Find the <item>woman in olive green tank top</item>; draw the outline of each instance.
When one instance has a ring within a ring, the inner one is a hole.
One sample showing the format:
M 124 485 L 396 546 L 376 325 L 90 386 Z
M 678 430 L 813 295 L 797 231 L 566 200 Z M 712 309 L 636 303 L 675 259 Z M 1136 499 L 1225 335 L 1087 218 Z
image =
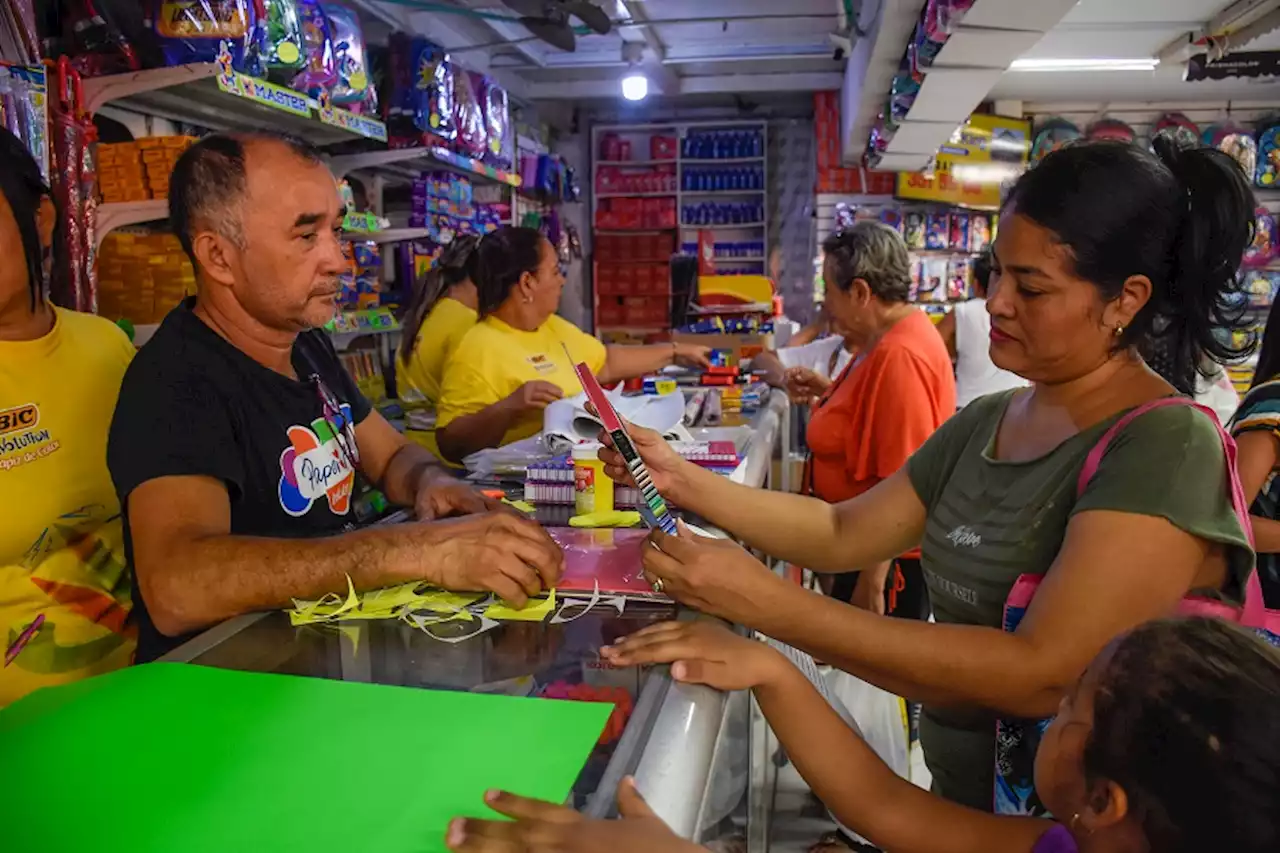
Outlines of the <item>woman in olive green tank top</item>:
M 1207 590 L 1238 602 L 1254 558 L 1228 498 L 1225 455 L 1216 428 L 1206 415 L 1179 405 L 1139 416 L 1116 436 L 1084 491 L 1077 496 L 1077 481 L 1086 455 L 1109 425 L 1129 409 L 1191 389 L 1202 357 L 1223 361 L 1242 355 L 1213 330 L 1240 328 L 1240 317 L 1224 306 L 1241 290 L 1236 273 L 1250 235 L 1253 201 L 1249 184 L 1233 160 L 1210 148 L 1180 151 L 1160 143 L 1158 156 L 1126 143 L 1088 143 L 1053 152 L 1018 180 L 1002 211 L 989 302 L 992 362 L 1031 381 L 1031 388 L 979 399 L 941 427 L 900 472 L 855 499 L 834 506 L 799 496 L 746 489 L 680 460 L 659 438 L 638 430 L 635 439 L 655 484 L 667 498 L 770 555 L 823 572 L 849 572 L 919 546 L 937 624 L 890 619 L 817 595 L 781 579 L 733 543 L 655 534 L 644 564 L 653 583 L 681 601 L 785 641 L 878 686 L 925 705 L 920 737 L 939 793 L 977 808 L 993 808 L 996 719 L 1033 721 L 1052 716 L 1062 696 L 1110 639 L 1144 621 L 1171 613 L 1190 590 Z M 1026 742 L 1001 743 L 1001 776 L 1026 780 L 1001 789 L 1002 811 L 1041 812 L 1025 768 L 1034 749 L 1034 730 Z M 1044 576 L 1038 593 L 1015 631 L 1002 630 L 1002 609 L 1016 577 Z M 1159 333 L 1176 353 L 1172 385 L 1150 370 L 1136 352 Z M 628 477 L 616 453 L 605 451 L 612 477 Z

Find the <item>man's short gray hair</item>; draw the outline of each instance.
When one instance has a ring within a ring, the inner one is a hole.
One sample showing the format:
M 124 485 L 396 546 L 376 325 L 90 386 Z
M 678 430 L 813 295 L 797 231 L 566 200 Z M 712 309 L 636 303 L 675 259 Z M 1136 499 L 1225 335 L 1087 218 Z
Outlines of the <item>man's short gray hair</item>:
M 175 165 L 170 177 L 169 207 L 171 227 L 194 266 L 198 266 L 193 250 L 194 233 L 201 227 L 213 230 L 243 248 L 245 240 L 239 207 L 247 189 L 246 168 L 246 147 L 255 142 L 274 142 L 284 145 L 297 156 L 310 162 L 323 162 L 316 150 L 307 143 L 292 137 L 272 133 L 219 134 L 204 137 L 185 151 Z
M 865 280 L 873 294 L 884 302 L 899 303 L 908 301 L 911 283 L 909 254 L 903 238 L 897 231 L 879 222 L 862 221 L 828 237 L 822 245 L 825 256 L 831 260 L 835 279 L 826 282 L 827 286 L 848 291 L 856 278 Z

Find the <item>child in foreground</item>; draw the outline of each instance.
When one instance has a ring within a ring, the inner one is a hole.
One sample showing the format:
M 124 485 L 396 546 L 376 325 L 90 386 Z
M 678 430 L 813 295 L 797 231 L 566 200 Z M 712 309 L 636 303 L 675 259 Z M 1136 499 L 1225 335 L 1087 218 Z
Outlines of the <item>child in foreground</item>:
M 1063 702 L 1036 755 L 1035 782 L 1040 797 L 1059 821 L 997 816 L 952 804 L 896 776 L 827 704 L 804 676 L 775 650 L 708 621 L 671 622 L 650 626 L 601 653 L 613 665 L 671 662 L 674 679 L 729 690 L 752 689 L 773 730 L 811 788 L 840 821 L 891 853 L 1203 853 L 1210 850 L 1261 853 L 1280 849 L 1280 654 L 1244 630 L 1214 619 L 1193 618 L 1149 622 L 1113 642 L 1093 662 Z M 674 835 L 645 805 L 629 781 L 619 791 L 620 821 L 590 821 L 568 808 L 493 792 L 485 800 L 515 822 L 457 819 L 449 827 L 448 846 L 459 853 L 681 853 L 702 849 Z

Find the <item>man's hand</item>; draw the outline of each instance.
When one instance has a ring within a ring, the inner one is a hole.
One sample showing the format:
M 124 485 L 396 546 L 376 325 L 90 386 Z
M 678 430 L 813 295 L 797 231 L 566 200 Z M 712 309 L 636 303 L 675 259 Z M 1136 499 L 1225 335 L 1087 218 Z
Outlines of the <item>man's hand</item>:
M 414 508 L 418 520 L 425 521 L 503 510 L 503 506 L 500 502 L 484 496 L 466 484 L 445 473 L 441 468 L 433 468 L 424 473 L 418 487 Z
M 795 367 L 787 369 L 785 376 L 785 383 L 788 395 L 792 402 L 802 405 L 812 405 L 817 402 L 830 386 L 832 382 L 827 378 L 807 367 Z
M 496 821 L 458 818 L 451 822 L 446 840 L 447 846 L 456 853 L 606 853 L 689 853 L 704 849 L 678 837 L 657 817 L 640 796 L 632 780 L 626 778 L 618 788 L 619 820 L 590 820 L 571 808 L 502 792 L 492 791 L 486 794 L 485 801 L 495 811 L 514 820 Z
M 427 541 L 423 552 L 421 577 L 445 589 L 457 591 L 486 591 L 494 593 L 517 608 L 524 606 L 530 598 L 554 587 L 563 572 L 564 556 L 560 548 L 539 525 L 509 512 L 500 511 L 434 522 L 425 528 Z
M 512 412 L 516 414 L 522 414 L 526 412 L 543 410 L 554 401 L 561 399 L 564 395 L 562 389 L 553 383 L 540 380 L 533 380 L 522 385 L 503 400 L 503 404 Z

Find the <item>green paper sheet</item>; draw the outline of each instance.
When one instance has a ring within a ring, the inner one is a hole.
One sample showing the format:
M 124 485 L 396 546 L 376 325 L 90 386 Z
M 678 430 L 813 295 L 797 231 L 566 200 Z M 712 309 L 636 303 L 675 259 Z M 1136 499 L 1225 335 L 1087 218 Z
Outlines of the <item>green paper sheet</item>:
M 449 692 L 207 668 L 195 665 L 152 663 L 64 687 L 42 689 L 0 713 L 0 751 L 7 781 L 0 802 L 0 850 L 76 853 L 205 853 L 378 851 L 382 853 L 443 853 L 447 822 L 454 816 L 494 816 L 481 801 L 484 790 L 497 787 L 556 802 L 564 801 L 595 744 L 612 708 L 606 704 Z

